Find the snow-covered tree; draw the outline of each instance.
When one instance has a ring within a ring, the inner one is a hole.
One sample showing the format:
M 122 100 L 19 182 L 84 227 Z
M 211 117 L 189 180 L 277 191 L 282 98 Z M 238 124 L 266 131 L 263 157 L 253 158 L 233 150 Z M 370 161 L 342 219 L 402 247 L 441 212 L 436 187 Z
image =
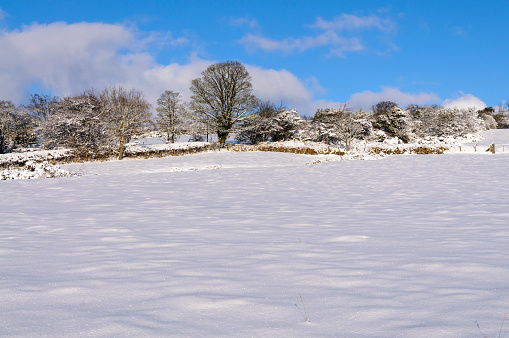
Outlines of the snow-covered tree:
M 47 148 L 52 148 L 60 146 L 74 149 L 79 156 L 93 156 L 98 153 L 103 146 L 108 144 L 110 139 L 108 132 L 107 122 L 103 113 L 100 100 L 96 94 L 92 92 L 88 92 L 74 97 L 65 97 L 58 102 L 52 114 L 48 115 L 41 126 L 41 134 L 43 145 Z
M 0 154 L 4 153 L 8 149 L 9 145 L 9 138 L 10 132 L 12 128 L 12 118 L 13 112 L 15 108 L 14 104 L 10 101 L 0 101 Z
M 29 112 L 22 108 L 18 108 L 10 101 L 0 101 L 0 153 L 8 151 L 18 146 L 25 146 L 36 143 L 35 125 L 36 126 L 33 116 L 29 114 Z
M 238 127 L 238 132 L 235 138 L 240 142 L 244 142 L 252 144 L 256 144 L 261 142 L 265 142 L 273 140 L 273 136 L 277 133 L 280 127 L 276 118 L 280 110 L 284 108 L 277 108 L 271 101 L 263 101 L 258 104 L 255 112 L 245 117 L 240 123 Z
M 375 106 L 375 110 L 373 112 L 372 119 L 373 127 L 386 133 L 390 137 L 396 137 L 404 142 L 408 142 L 413 138 L 412 131 L 412 120 L 408 115 L 407 111 L 399 107 L 395 103 L 388 101 L 382 101 Z
M 318 109 L 313 118 L 312 123 L 313 134 L 316 141 L 325 142 L 331 144 L 336 144 L 343 143 L 348 151 L 351 149 L 356 141 L 364 138 L 371 128 L 371 123 L 364 119 L 358 119 L 356 115 L 349 110 L 346 104 L 338 109 Z
M 496 114 L 492 114 L 497 123 L 497 128 L 504 129 L 505 129 L 509 128 L 509 100 L 507 101 L 502 101 L 498 107 L 498 110 Z
M 182 96 L 178 93 L 171 91 L 165 91 L 157 101 L 158 105 L 156 109 L 158 113 L 156 120 L 158 129 L 166 136 L 168 142 L 174 143 L 176 138 L 181 135 L 186 131 L 186 124 L 185 120 L 186 116 L 186 109 L 184 104 L 182 104 Z
M 412 127 L 413 131 L 418 137 L 433 136 L 441 137 L 444 136 L 459 136 L 470 133 L 474 133 L 484 129 L 493 127 L 493 121 L 488 118 L 484 119 L 480 117 L 478 112 L 474 109 L 449 109 L 436 106 L 413 106 L 408 106 L 407 113 L 413 122 Z
M 291 139 L 299 130 L 305 123 L 305 121 L 295 109 L 290 110 L 286 109 L 280 109 L 274 118 L 277 125 L 276 130 L 272 132 L 271 137 L 272 141 L 278 141 Z
M 497 123 L 497 128 L 501 129 L 505 129 L 509 128 L 509 113 L 499 112 L 493 115 L 494 118 Z
M 192 93 L 191 100 L 191 109 L 198 115 L 202 115 L 206 117 L 204 121 L 210 123 L 210 127 L 216 132 L 221 146 L 224 146 L 225 142 L 235 125 L 240 121 L 256 107 L 258 101 L 252 93 L 251 77 L 243 65 L 237 61 L 228 61 L 212 65 L 202 72 L 202 77 L 192 80 L 190 89 Z
M 348 111 L 338 122 L 334 129 L 336 134 L 338 138 L 345 146 L 347 151 L 351 150 L 357 141 L 361 139 L 365 133 L 366 127 L 362 122 L 354 117 L 354 113 Z
M 493 107 L 487 107 L 477 112 L 480 119 L 482 119 L 484 126 L 483 126 L 485 130 L 496 129 L 497 127 L 497 122 L 494 117 L 494 113 L 495 111 Z
M 119 160 L 123 159 L 124 147 L 131 139 L 134 135 L 139 134 L 143 131 L 151 117 L 149 109 L 150 105 L 144 98 L 142 92 L 134 89 L 128 90 L 121 86 L 116 87 L 109 87 L 103 90 L 101 94 L 101 99 L 103 106 L 103 111 L 111 129 L 119 148 Z
M 24 108 L 20 107 L 14 111 L 14 113 L 12 116 L 12 127 L 10 135 L 13 145 L 15 146 L 19 145 L 25 147 L 37 143 L 36 130 L 37 125 L 36 121 L 32 115 Z

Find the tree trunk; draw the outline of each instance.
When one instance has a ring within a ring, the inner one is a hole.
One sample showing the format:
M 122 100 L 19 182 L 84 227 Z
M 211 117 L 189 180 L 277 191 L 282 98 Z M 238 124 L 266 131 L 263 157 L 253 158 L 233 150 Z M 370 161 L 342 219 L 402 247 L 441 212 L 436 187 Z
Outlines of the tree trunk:
M 120 140 L 119 153 L 119 158 L 117 159 L 121 160 L 123 159 L 124 143 L 124 139 L 123 136 Z
M 224 148 L 226 141 L 228 137 L 229 133 L 224 131 L 218 131 L 217 133 L 219 142 L 220 144 L 220 148 Z

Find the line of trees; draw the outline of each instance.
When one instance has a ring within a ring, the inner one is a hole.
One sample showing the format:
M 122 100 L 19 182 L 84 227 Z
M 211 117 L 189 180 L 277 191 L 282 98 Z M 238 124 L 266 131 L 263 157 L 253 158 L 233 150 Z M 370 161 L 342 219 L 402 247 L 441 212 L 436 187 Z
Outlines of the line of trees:
M 9 101 L 0 101 L 0 152 L 10 151 L 19 147 L 25 147 L 35 144 L 47 149 L 62 147 L 74 149 L 77 156 L 88 158 L 100 157 L 105 154 L 111 154 L 113 145 L 119 145 L 119 160 L 123 155 L 124 145 L 129 142 L 132 137 L 148 129 L 150 118 L 150 106 L 139 90 L 127 90 L 120 85 L 119 87 L 109 87 L 98 93 L 92 90 L 87 91 L 78 95 L 60 98 L 47 95 L 36 94 L 31 96 L 29 104 L 25 106 L 16 107 Z
M 457 137 L 483 130 L 498 128 L 509 128 L 509 107 L 500 109 L 497 114 L 493 108 L 487 108 L 482 110 L 470 109 L 449 109 L 436 106 L 426 106 L 410 105 L 404 109 L 399 107 L 393 101 L 382 101 L 372 107 L 370 112 L 366 113 L 362 109 L 354 114 L 346 105 L 338 109 L 319 109 L 310 121 L 301 136 L 302 139 L 324 142 L 332 144 L 343 144 L 348 151 L 358 140 L 384 141 L 390 138 L 397 138 L 398 142 L 406 143 L 429 137 L 441 138 L 450 136 Z
M 99 92 L 89 90 L 77 95 L 60 98 L 48 95 L 33 94 L 28 104 L 17 107 L 10 101 L 0 101 L 0 153 L 12 151 L 17 148 L 37 145 L 47 149 L 61 147 L 72 148 L 77 156 L 85 158 L 103 157 L 112 153 L 117 147 L 118 158 L 122 159 L 125 146 L 134 137 L 155 129 L 169 142 L 174 142 L 180 135 L 190 135 L 192 140 L 209 140 L 209 134 L 215 134 L 222 147 L 233 132 L 238 142 L 253 144 L 262 142 L 295 139 L 322 142 L 336 145 L 341 144 L 349 151 L 357 140 L 374 140 L 381 141 L 387 138 L 398 138 L 402 143 L 429 136 L 456 136 L 494 128 L 509 128 L 509 106 L 501 106 L 497 113 L 490 107 L 480 111 L 473 109 L 463 110 L 447 109 L 436 106 L 423 106 L 411 105 L 403 109 L 390 101 L 383 101 L 373 106 L 370 112 L 352 112 L 346 104 L 336 109 L 318 109 L 312 118 L 304 118 L 294 111 L 268 101 L 261 101 L 253 95 L 250 75 L 242 64 L 236 61 L 229 61 L 209 66 L 198 78 L 191 81 L 190 90 L 192 94 L 190 103 L 183 102 L 181 94 L 168 90 L 162 93 L 155 108 L 157 116 L 152 120 L 150 105 L 145 99 L 141 91 L 120 86 L 106 88 Z

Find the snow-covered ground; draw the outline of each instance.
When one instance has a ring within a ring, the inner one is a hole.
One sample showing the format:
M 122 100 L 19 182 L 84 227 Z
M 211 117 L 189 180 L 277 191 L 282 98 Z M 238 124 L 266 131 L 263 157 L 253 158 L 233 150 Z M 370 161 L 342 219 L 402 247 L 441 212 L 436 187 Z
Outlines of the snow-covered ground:
M 509 152 L 485 153 L 389 156 L 377 161 L 339 161 L 305 165 L 318 157 L 283 153 L 243 152 L 212 152 L 185 156 L 64 165 L 63 169 L 82 172 L 82 176 L 53 179 L 0 181 L 0 336 L 223 336 L 460 337 L 497 337 L 509 303 L 509 182 L 507 178 Z M 509 131 L 495 131 L 477 144 L 486 148 L 496 137 L 498 144 L 509 144 Z M 505 323 L 500 336 L 509 336 L 509 323 Z

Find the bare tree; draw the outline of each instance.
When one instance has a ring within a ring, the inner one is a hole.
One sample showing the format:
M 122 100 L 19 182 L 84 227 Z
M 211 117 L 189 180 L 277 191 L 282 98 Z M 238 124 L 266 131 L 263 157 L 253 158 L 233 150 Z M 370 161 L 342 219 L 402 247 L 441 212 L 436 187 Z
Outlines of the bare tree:
M 30 97 L 29 104 L 25 107 L 30 111 L 31 111 L 33 115 L 38 117 L 40 121 L 44 122 L 50 114 L 54 112 L 57 104 L 60 100 L 58 97 L 44 94 L 38 95 L 40 94 L 32 94 Z
M 225 62 L 212 65 L 202 72 L 202 77 L 192 80 L 190 89 L 192 93 L 191 100 L 191 107 L 197 114 L 207 116 L 212 128 L 216 131 L 221 146 L 224 146 L 225 142 L 235 125 L 257 106 L 257 99 L 252 93 L 251 77 L 243 65 L 237 61 L 227 61 Z
M 365 132 L 365 128 L 359 120 L 355 119 L 353 112 L 346 112 L 339 120 L 335 129 L 338 137 L 345 145 L 347 151 L 352 149 L 356 141 L 362 138 Z
M 159 130 L 165 134 L 168 142 L 175 143 L 175 138 L 182 134 L 185 130 L 184 117 L 186 112 L 185 105 L 181 103 L 182 97 L 180 94 L 172 91 L 165 91 L 157 101 L 158 106 L 156 109 L 158 113 L 158 116 L 156 120 Z
M 140 132 L 150 119 L 150 114 L 149 110 L 150 106 L 144 98 L 142 92 L 134 89 L 128 90 L 121 86 L 116 87 L 109 87 L 103 90 L 101 94 L 101 99 L 103 104 L 103 108 L 115 139 L 119 146 L 119 160 L 123 159 L 124 147 L 131 139 L 134 135 Z
M 383 115 L 390 115 L 393 110 L 398 105 L 394 102 L 390 101 L 381 101 L 372 107 L 373 114 L 376 116 Z
M 195 111 L 189 108 L 186 112 L 188 119 L 187 123 L 186 130 L 191 136 L 190 141 L 197 141 L 201 142 L 205 140 L 209 143 L 209 137 L 211 132 L 211 127 L 212 123 L 209 116 L 202 114 L 198 113 Z M 203 135 L 207 136 L 204 139 Z

